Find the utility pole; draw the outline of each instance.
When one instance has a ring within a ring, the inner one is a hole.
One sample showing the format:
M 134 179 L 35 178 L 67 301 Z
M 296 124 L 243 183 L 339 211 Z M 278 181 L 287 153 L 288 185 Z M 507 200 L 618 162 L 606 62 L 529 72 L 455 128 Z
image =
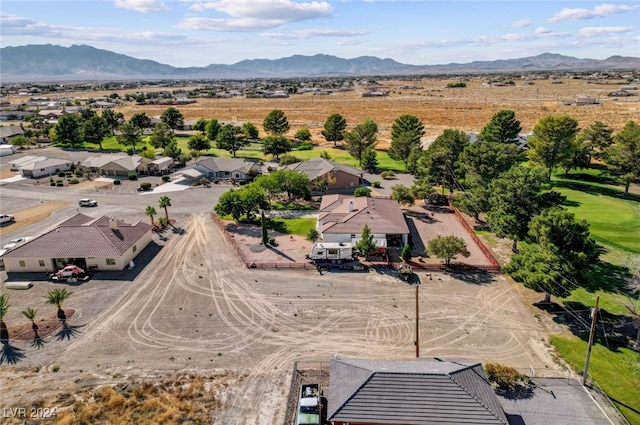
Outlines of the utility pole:
M 419 358 L 419 303 L 419 283 L 418 283 L 414 286 L 416 287 L 415 296 L 415 308 L 416 312 L 415 323 L 415 336 L 416 354 L 416 358 Z
M 592 314 L 592 320 L 589 338 L 586 357 L 582 383 L 584 385 L 586 385 L 590 358 L 591 350 L 593 342 L 595 331 L 597 319 L 598 306 L 599 302 L 599 296 L 597 296 L 595 301 L 595 305 Z

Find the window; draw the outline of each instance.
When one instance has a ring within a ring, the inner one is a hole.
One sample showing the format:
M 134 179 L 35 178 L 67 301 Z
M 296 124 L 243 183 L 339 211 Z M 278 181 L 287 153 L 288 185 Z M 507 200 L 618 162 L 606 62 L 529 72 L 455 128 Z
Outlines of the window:
M 134 254 L 137 250 L 137 248 L 135 244 L 132 248 L 132 251 Z
M 352 239 L 356 237 L 356 235 L 355 234 L 351 234 L 350 236 Z
M 115 259 L 106 259 L 106 265 L 110 265 L 111 266 L 116 265 Z
M 336 249 L 328 249 L 328 254 L 331 255 L 336 255 L 338 254 L 338 250 Z
M 20 267 L 25 267 L 26 265 L 24 260 L 20 260 L 19 263 Z
M 45 265 L 45 261 L 43 260 L 39 260 L 39 265 L 40 267 L 44 267 Z

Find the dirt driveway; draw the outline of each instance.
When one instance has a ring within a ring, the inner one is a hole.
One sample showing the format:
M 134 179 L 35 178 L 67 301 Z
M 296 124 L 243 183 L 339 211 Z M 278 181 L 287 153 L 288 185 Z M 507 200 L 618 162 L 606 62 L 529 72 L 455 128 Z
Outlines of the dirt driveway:
M 178 221 L 185 234 L 170 234 L 167 243 L 133 281 L 96 281 L 71 288 L 74 293 L 65 305 L 77 311 L 69 323 L 78 330 L 70 339 L 47 338 L 43 348 L 34 348 L 28 343 L 13 340 L 11 344 L 23 354 L 15 365 L 3 365 L 0 371 L 0 385 L 3 389 L 3 404 L 13 406 L 51 394 L 74 391 L 87 386 L 125 382 L 136 377 L 156 377 L 179 371 L 193 371 L 204 374 L 225 369 L 242 378 L 228 381 L 220 398 L 221 407 L 212 413 L 213 423 L 270 425 L 283 422 L 293 361 L 328 362 L 333 354 L 374 358 L 410 358 L 414 356 L 414 288 L 385 272 L 353 273 L 327 273 L 321 276 L 314 271 L 268 271 L 244 269 L 208 214 L 195 214 Z M 420 291 L 421 355 L 507 364 L 521 369 L 555 367 L 545 344 L 547 333 L 505 278 L 487 275 L 459 276 L 435 273 L 418 275 L 423 284 Z M 11 308 L 4 321 L 8 324 L 25 322 L 20 312 L 28 306 L 41 306 L 43 294 L 55 285 L 40 281 L 29 291 L 11 292 Z M 52 373 L 52 365 L 60 369 Z

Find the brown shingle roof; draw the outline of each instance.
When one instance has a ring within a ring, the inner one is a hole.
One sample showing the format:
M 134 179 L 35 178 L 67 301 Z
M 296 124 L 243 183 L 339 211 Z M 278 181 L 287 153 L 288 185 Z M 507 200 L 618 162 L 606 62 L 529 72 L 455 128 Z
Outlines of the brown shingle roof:
M 349 166 L 335 163 L 329 160 L 320 157 L 316 157 L 306 161 L 304 161 L 288 165 L 283 168 L 286 170 L 294 170 L 307 175 L 310 181 L 312 181 L 317 178 L 325 175 L 330 172 L 339 170 L 351 175 L 361 177 L 363 173 L 362 171 L 356 168 Z
M 322 233 L 339 234 L 360 234 L 365 224 L 371 229 L 372 233 L 381 234 L 408 234 L 409 230 L 406 221 L 397 201 L 389 199 L 362 197 L 355 197 L 337 194 L 339 195 L 325 195 L 322 199 L 318 221 L 323 222 Z M 352 211 L 348 211 L 350 203 L 352 204 Z
M 119 256 L 123 254 L 151 229 L 152 225 L 141 222 L 132 225 L 119 221 L 116 229 L 112 229 L 109 225 L 110 218 L 104 216 L 94 220 L 84 214 L 79 214 L 62 223 L 59 227 L 31 240 L 7 253 L 5 257 L 25 258 L 34 257 L 64 258 L 71 257 L 100 257 Z

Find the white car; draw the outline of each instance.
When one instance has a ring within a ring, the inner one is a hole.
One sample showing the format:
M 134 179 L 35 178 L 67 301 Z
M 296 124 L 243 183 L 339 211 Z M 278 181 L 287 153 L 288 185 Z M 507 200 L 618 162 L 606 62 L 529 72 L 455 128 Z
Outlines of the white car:
M 4 250 L 9 251 L 29 240 L 32 237 L 21 237 L 10 240 L 8 244 L 6 244 L 3 248 Z
M 0 224 L 6 223 L 15 222 L 15 218 L 14 215 L 8 214 L 0 214 Z
M 93 199 L 84 198 L 79 200 L 79 206 L 93 207 L 98 205 L 97 201 Z

